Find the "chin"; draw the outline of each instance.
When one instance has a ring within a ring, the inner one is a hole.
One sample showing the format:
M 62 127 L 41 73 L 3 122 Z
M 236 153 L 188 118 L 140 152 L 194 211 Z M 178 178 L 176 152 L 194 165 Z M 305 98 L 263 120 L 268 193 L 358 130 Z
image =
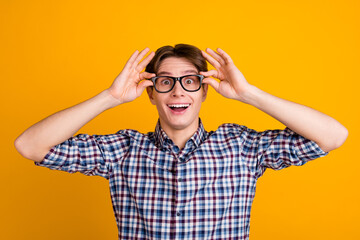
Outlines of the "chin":
M 177 124 L 179 125 L 174 125 L 170 126 L 172 127 L 172 129 L 178 130 L 182 130 L 186 129 L 189 125 L 190 124 L 185 125 L 187 124 Z
M 194 121 L 191 121 L 187 119 L 168 119 L 168 121 L 162 121 L 170 128 L 176 130 L 184 130 L 191 126 L 192 126 Z
M 179 130 L 183 130 L 190 126 L 191 124 L 183 122 L 171 122 L 169 125 L 169 127 L 173 128 L 171 129 Z

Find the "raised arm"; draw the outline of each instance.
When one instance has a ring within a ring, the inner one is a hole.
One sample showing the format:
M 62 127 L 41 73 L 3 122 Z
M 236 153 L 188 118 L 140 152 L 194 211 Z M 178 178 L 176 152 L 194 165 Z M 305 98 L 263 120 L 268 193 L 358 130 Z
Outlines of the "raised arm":
M 63 142 L 71 137 L 83 126 L 98 115 L 104 111 L 124 103 L 132 101 L 141 95 L 145 88 L 152 85 L 152 81 L 141 81 L 152 77 L 156 74 L 141 72 L 154 56 L 152 51 L 142 62 L 141 60 L 149 51 L 148 47 L 141 52 L 135 51 L 129 59 L 122 71 L 117 77 L 109 88 L 103 91 L 97 95 L 81 103 L 53 114 L 28 128 L 15 141 L 15 146 L 19 153 L 26 158 L 39 162 L 41 162 L 52 147 Z
M 348 132 L 346 128 L 334 119 L 318 111 L 308 107 L 279 98 L 263 91 L 247 82 L 243 75 L 234 64 L 230 56 L 221 49 L 217 48 L 217 52 L 207 48 L 207 52 L 202 51 L 204 57 L 214 66 L 216 70 L 211 70 L 207 72 L 199 72 L 205 76 L 204 82 L 210 85 L 219 93 L 225 97 L 238 100 L 251 105 L 270 115 L 300 135 L 316 142 L 322 150 L 328 152 L 341 146 L 347 138 Z M 210 77 L 218 78 L 221 81 L 219 82 Z

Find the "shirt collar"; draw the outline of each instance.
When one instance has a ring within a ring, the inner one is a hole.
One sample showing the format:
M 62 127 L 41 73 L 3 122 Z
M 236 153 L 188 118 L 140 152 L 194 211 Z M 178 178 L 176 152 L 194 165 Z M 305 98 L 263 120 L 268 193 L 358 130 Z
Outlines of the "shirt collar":
M 165 148 L 168 144 L 172 143 L 172 141 L 167 135 L 160 125 L 160 120 L 158 120 L 155 130 L 154 139 L 155 137 L 155 143 L 158 147 L 163 148 Z M 187 142 L 192 141 L 197 148 L 207 137 L 207 133 L 204 128 L 204 127 L 200 118 L 199 119 L 199 126 L 197 130 L 193 135 Z

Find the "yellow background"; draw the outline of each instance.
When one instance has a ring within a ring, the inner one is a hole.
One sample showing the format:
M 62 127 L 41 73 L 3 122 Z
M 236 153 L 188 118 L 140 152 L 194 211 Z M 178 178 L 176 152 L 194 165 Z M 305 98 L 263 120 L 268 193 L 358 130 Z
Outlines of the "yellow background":
M 152 51 L 164 45 L 180 43 L 192 44 L 202 49 L 220 47 L 227 51 L 250 83 L 274 95 L 310 106 L 334 117 L 348 128 L 349 136 L 345 144 L 325 157 L 309 163 L 302 167 L 294 167 L 278 171 L 268 170 L 259 181 L 252 211 L 250 239 L 254 240 L 267 239 L 360 239 L 359 220 L 359 130 L 359 121 L 360 1 L 351 0 L 253 1 L 198 1 L 194 0 L 172 1 L 166 0 L 138 1 L 104 0 L 98 1 L 0 0 L 1 151 L 2 157 L 0 172 L 0 239 L 68 239 L 117 239 L 117 230 L 110 199 L 108 183 L 105 179 L 50 170 L 34 166 L 33 162 L 25 159 L 18 154 L 13 145 L 15 138 L 30 125 L 55 112 L 90 98 L 109 86 L 121 70 L 129 57 L 135 50 L 150 47 Z M 211 89 L 200 114 L 207 130 L 215 130 L 221 123 L 234 122 L 259 130 L 283 128 L 280 123 L 251 106 L 223 98 Z M 131 128 L 144 132 L 153 131 L 157 118 L 156 108 L 149 103 L 145 92 L 139 99 L 103 113 L 81 129 L 81 133 L 98 134 L 113 133 L 120 129 Z

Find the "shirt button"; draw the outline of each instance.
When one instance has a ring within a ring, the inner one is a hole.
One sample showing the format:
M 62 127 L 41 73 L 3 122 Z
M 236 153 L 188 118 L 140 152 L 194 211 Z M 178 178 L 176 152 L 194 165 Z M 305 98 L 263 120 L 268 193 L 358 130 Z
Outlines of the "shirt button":
M 181 213 L 179 212 L 176 213 L 177 216 L 181 216 Z
M 179 152 L 179 148 L 176 146 L 173 148 L 175 153 L 178 153 Z
M 184 180 L 182 178 L 178 178 L 178 182 L 182 182 Z

